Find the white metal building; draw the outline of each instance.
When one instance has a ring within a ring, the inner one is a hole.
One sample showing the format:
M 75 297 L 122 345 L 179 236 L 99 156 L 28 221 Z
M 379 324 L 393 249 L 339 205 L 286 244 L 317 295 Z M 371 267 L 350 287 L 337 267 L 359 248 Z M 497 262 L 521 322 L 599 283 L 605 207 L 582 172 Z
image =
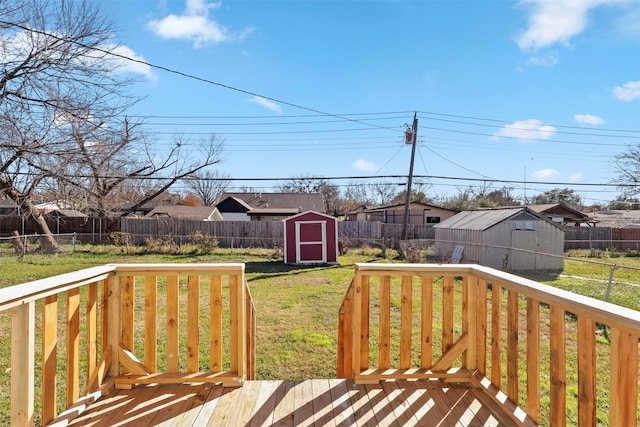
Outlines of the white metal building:
M 435 232 L 435 244 L 437 253 L 450 259 L 454 262 L 474 263 L 506 271 L 551 270 L 561 271 L 563 267 L 564 241 L 564 228 L 545 217 L 525 207 L 507 208 L 464 211 L 434 226 Z

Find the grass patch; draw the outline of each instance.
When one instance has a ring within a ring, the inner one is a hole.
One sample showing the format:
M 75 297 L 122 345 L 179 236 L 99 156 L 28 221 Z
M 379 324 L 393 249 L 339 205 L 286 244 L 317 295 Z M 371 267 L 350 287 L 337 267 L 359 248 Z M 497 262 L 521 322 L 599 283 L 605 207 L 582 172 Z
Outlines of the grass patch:
M 281 255 L 272 250 L 228 249 L 215 248 L 207 253 L 177 253 L 150 254 L 138 249 L 124 253 L 120 247 L 96 246 L 57 256 L 28 255 L 21 261 L 6 248 L 0 247 L 0 288 L 106 263 L 205 263 L 244 262 L 246 275 L 256 309 L 256 347 L 257 351 L 256 376 L 260 380 L 322 378 L 334 378 L 336 374 L 338 309 L 354 274 L 353 265 L 358 262 L 397 262 L 391 258 L 384 259 L 374 249 L 352 250 L 339 258 L 339 265 L 325 266 L 288 266 L 283 263 Z M 564 273 L 545 283 L 602 300 L 607 292 L 607 285 L 613 266 L 600 259 L 595 262 L 587 256 L 566 258 Z M 640 260 L 632 257 L 615 258 L 614 282 L 609 294 L 609 301 L 640 310 L 640 287 L 631 284 L 640 283 L 640 269 Z M 0 313 L 0 425 L 8 424 L 9 407 L 10 313 Z M 567 361 L 568 416 L 571 424 L 577 418 L 575 406 L 571 406 L 576 393 L 575 350 L 568 348 Z M 602 375 L 598 375 L 599 387 L 608 387 L 608 342 L 604 336 L 598 336 L 597 362 L 602 365 Z M 378 324 L 371 321 L 371 366 L 376 363 Z M 378 287 L 371 285 L 371 316 L 376 319 L 379 302 Z M 401 299 L 398 286 L 394 286 L 391 301 L 393 316 L 400 313 Z M 413 305 L 415 325 L 419 324 L 420 298 L 418 287 L 414 286 Z M 542 374 L 548 373 L 549 349 L 543 345 L 541 352 Z M 201 338 L 201 365 L 205 370 L 208 359 L 205 334 Z M 437 297 L 434 301 L 434 326 L 441 322 L 442 307 Z M 598 416 L 606 423 L 606 396 L 601 396 L 598 407 Z M 573 339 L 576 333 L 575 319 L 567 318 L 567 337 Z M 520 351 L 525 353 L 526 331 L 521 314 Z M 59 352 L 61 362 L 64 357 L 64 322 L 61 323 Z M 548 407 L 548 387 L 543 380 L 541 394 L 543 407 Z M 204 304 L 208 297 L 208 282 L 203 282 L 200 297 Z M 413 331 L 414 348 L 419 348 L 419 328 L 415 326 Z M 159 323 L 166 318 L 166 307 L 160 304 L 158 308 Z M 394 342 L 392 349 L 392 363 L 398 362 L 399 350 Z M 461 305 L 461 289 L 456 285 L 454 296 L 457 306 Z M 40 340 L 36 340 L 36 367 L 40 362 Z M 442 332 L 435 328 L 433 342 L 440 342 Z M 392 335 L 399 333 L 399 322 L 392 322 Z M 543 323 L 548 319 L 548 311 L 543 308 L 540 315 Z M 434 284 L 434 292 L 441 291 L 441 282 L 438 278 Z M 541 326 L 541 335 L 548 334 L 548 323 Z M 201 328 L 206 329 L 208 320 L 203 314 Z M 164 283 L 158 285 L 158 295 L 165 292 Z M 521 378 L 526 378 L 525 367 L 520 364 Z M 60 319 L 64 318 L 64 304 L 60 303 Z M 186 291 L 181 285 L 180 298 L 185 299 Z M 40 322 L 41 310 L 38 306 L 36 324 Z M 441 350 L 435 346 L 434 357 L 438 357 Z M 59 379 L 62 388 L 65 377 L 62 372 Z M 158 341 L 160 352 L 164 343 L 160 337 Z M 458 328 L 454 333 L 457 338 L 461 332 Z M 417 352 L 413 364 L 418 365 Z M 525 397 L 521 388 L 521 403 Z M 387 251 L 387 256 L 393 256 L 392 251 Z M 455 325 L 461 324 L 456 316 Z M 163 362 L 159 358 L 159 369 Z M 181 300 L 181 307 L 187 304 Z

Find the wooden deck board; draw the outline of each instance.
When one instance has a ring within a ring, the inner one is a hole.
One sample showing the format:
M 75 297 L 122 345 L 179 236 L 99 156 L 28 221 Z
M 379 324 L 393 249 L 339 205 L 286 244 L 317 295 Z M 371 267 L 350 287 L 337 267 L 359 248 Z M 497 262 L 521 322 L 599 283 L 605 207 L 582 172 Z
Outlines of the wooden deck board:
M 333 426 L 339 427 L 356 426 L 482 426 L 509 426 L 513 424 L 508 415 L 489 398 L 482 398 L 482 389 L 473 389 L 466 385 L 452 385 L 432 380 L 413 381 L 409 380 L 388 381 L 372 385 L 356 385 L 350 380 L 319 379 L 292 381 L 247 381 L 243 387 L 227 388 L 212 384 L 190 384 L 142 385 L 130 390 L 120 390 L 110 396 L 100 399 L 72 422 L 72 426 L 120 426 L 125 425 L 148 426 L 168 425 L 183 426 Z

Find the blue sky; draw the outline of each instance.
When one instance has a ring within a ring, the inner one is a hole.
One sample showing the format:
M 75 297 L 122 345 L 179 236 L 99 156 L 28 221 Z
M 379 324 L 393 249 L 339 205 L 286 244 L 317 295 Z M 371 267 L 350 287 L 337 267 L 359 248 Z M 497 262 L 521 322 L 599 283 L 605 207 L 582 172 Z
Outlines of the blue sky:
M 191 141 L 214 133 L 224 142 L 223 161 L 217 169 L 235 178 L 285 178 L 304 175 L 328 177 L 376 176 L 371 181 L 404 183 L 403 179 L 383 177 L 408 174 L 411 146 L 404 143 L 404 129 L 418 112 L 418 141 L 414 170 L 421 189 L 434 198 L 455 194 L 465 187 L 482 185 L 481 179 L 496 180 L 491 187 L 513 186 L 516 196 L 533 195 L 554 188 L 573 188 L 587 204 L 611 200 L 618 194 L 615 188 L 591 185 L 610 183 L 614 177 L 612 157 L 640 143 L 640 1 L 611 0 L 501 1 L 340 1 L 316 0 L 296 1 L 110 0 L 103 3 L 105 14 L 114 20 L 119 53 L 197 78 L 193 78 L 137 63 L 126 64 L 127 71 L 141 76 L 133 91 L 144 98 L 133 112 L 145 118 L 161 149 L 176 133 Z M 237 181 L 233 184 L 268 190 L 276 181 Z M 333 181 L 342 185 L 354 180 Z

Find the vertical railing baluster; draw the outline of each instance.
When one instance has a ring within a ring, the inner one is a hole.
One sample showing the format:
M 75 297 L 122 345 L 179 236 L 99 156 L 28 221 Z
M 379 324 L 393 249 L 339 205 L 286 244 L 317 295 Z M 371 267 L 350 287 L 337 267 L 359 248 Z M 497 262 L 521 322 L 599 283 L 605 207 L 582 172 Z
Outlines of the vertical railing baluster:
M 86 327 L 87 345 L 86 352 L 87 368 L 86 372 L 87 378 L 87 384 L 97 365 L 97 346 L 98 332 L 97 313 L 98 309 L 97 305 L 98 293 L 98 283 L 95 282 L 88 285 L 87 290 L 86 319 Z
M 245 379 L 247 363 L 247 355 L 245 351 L 246 347 L 246 336 L 245 332 L 246 326 L 245 299 L 244 270 L 243 274 L 235 276 L 237 284 L 236 289 L 236 299 L 235 310 L 237 313 L 237 320 L 235 333 L 237 336 L 237 359 L 238 357 L 237 366 L 237 374 L 239 378 Z
M 179 316 L 179 278 L 175 275 L 168 275 L 166 278 L 166 302 L 167 310 L 166 314 L 167 332 L 167 341 L 166 364 L 168 373 L 178 373 L 180 361 L 179 348 L 180 327 Z
M 229 275 L 229 287 L 230 331 L 229 338 L 230 360 L 230 370 L 233 372 L 237 372 L 239 368 L 238 363 L 238 355 L 239 355 L 237 331 L 240 319 L 238 318 L 239 314 L 236 308 L 238 304 L 237 297 L 238 299 L 238 293 L 237 289 L 239 285 L 238 277 L 235 275 Z
M 221 276 L 217 275 L 212 275 L 210 279 L 210 314 L 211 318 L 210 323 L 210 368 L 212 372 L 222 372 L 222 285 Z
M 432 366 L 433 360 L 433 276 L 422 276 L 421 279 L 421 359 L 421 368 L 426 369 Z
M 361 370 L 360 369 L 361 364 L 360 355 L 361 333 L 361 325 L 362 319 L 361 315 L 362 311 L 362 287 L 363 275 L 356 272 L 355 283 L 353 294 L 353 309 L 352 340 L 352 369 L 355 375 L 360 374 Z
M 612 326 L 611 331 L 610 377 L 609 412 L 609 426 L 633 426 L 637 424 L 638 368 L 638 336 L 621 330 Z
M 412 288 L 413 276 L 409 275 L 403 275 L 401 278 L 401 321 L 400 352 L 400 369 L 407 369 L 411 368 L 412 350 Z
M 501 388 L 502 380 L 502 370 L 501 363 L 502 343 L 501 339 L 502 331 L 502 323 L 501 319 L 502 315 L 502 288 L 500 284 L 496 283 L 492 283 L 491 316 L 491 381 L 496 387 Z
M 246 343 L 245 352 L 247 359 L 246 380 L 255 380 L 256 352 L 255 340 L 256 324 L 255 309 L 246 278 L 243 281 L 245 292 L 245 312 L 247 325 L 246 326 Z
M 116 377 L 120 374 L 119 351 L 119 345 L 123 337 L 123 328 L 124 324 L 123 315 L 123 295 L 120 277 L 114 274 L 110 274 L 105 283 L 107 289 L 106 293 L 107 297 L 106 306 L 106 321 L 102 327 L 106 327 L 107 334 L 105 342 L 105 349 L 110 346 L 111 348 L 111 362 L 108 375 L 112 377 Z
M 596 412 L 596 333 L 595 322 L 585 314 L 578 315 L 578 332 L 577 336 L 578 356 L 578 416 L 579 426 L 592 426 L 597 425 Z
M 122 280 L 122 343 L 126 348 L 132 352 L 134 352 L 134 336 L 135 332 L 134 315 L 135 291 L 135 276 L 127 275 Z
M 454 317 L 454 297 L 453 293 L 454 287 L 454 277 L 450 275 L 443 276 L 443 278 L 442 317 L 442 354 L 444 354 L 452 347 L 453 343 Z
M 519 330 L 519 318 L 518 295 L 517 291 L 509 290 L 507 293 L 507 396 L 517 405 L 519 402 L 519 375 L 518 371 L 519 359 L 519 338 L 518 334 Z
M 79 397 L 80 345 L 80 299 L 79 288 L 74 288 L 67 291 L 67 352 L 66 381 L 66 405 L 70 407 Z
M 145 276 L 144 299 L 144 323 L 145 327 L 144 332 L 144 365 L 152 372 L 157 372 L 157 285 L 158 281 L 156 275 L 150 276 Z
M 526 401 L 527 414 L 536 422 L 539 422 L 540 418 L 540 318 L 539 301 L 532 298 L 527 298 L 527 337 L 526 341 L 527 351 L 526 370 L 527 368 Z
M 390 349 L 391 345 L 390 341 L 391 321 L 390 323 L 391 301 L 391 276 L 385 275 L 380 277 L 379 286 L 380 290 L 379 317 L 379 360 L 378 364 L 380 369 L 390 369 Z
M 361 362 L 360 369 L 361 371 L 369 369 L 369 343 L 370 333 L 369 329 L 370 327 L 369 323 L 370 311 L 370 276 L 364 276 L 362 282 L 362 290 L 361 331 L 360 358 Z
M 463 312 L 463 319 L 462 328 L 463 334 L 467 334 L 467 348 L 462 357 L 462 367 L 472 371 L 476 369 L 477 365 L 477 325 L 476 321 L 477 317 L 478 301 L 477 297 L 478 293 L 478 278 L 474 276 L 465 276 L 463 280 L 463 302 L 462 306 Z
M 477 300 L 478 302 L 476 316 L 476 327 L 477 333 L 476 340 L 477 346 L 476 359 L 476 367 L 483 376 L 486 376 L 487 356 L 487 308 L 488 304 L 487 297 L 487 283 L 485 279 L 478 279 Z
M 200 280 L 199 276 L 188 275 L 187 304 L 187 364 L 186 368 L 188 373 L 199 372 L 199 317 L 200 313 L 199 306 L 199 290 Z
M 42 320 L 42 419 L 43 425 L 54 419 L 57 414 L 56 406 L 57 402 L 56 372 L 57 368 L 58 316 L 58 299 L 57 295 L 52 295 L 44 298 Z
M 550 305 L 550 412 L 550 424 L 555 427 L 562 427 L 566 425 L 566 371 L 565 310 L 559 307 L 555 304 Z

